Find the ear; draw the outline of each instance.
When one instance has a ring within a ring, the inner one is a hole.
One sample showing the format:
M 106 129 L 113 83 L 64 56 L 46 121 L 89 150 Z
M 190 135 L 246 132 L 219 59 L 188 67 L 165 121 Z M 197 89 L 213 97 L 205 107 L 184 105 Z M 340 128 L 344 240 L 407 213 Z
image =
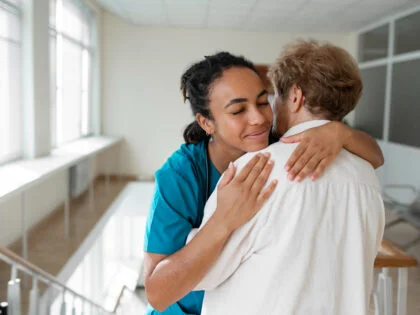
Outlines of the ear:
M 210 135 L 214 133 L 214 125 L 212 121 L 208 118 L 204 117 L 202 114 L 198 113 L 197 115 L 196 113 L 196 119 L 201 128 L 208 134 Z
M 297 113 L 303 107 L 304 101 L 305 97 L 304 99 L 303 93 L 300 87 L 295 84 L 294 83 L 289 92 L 289 102 L 291 106 L 291 110 L 293 113 Z

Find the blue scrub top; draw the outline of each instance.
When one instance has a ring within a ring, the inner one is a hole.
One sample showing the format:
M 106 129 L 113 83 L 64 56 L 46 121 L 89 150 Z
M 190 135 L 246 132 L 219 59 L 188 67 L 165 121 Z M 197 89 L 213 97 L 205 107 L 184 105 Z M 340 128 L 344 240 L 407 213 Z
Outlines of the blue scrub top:
M 203 218 L 206 192 L 206 144 L 203 140 L 197 144 L 183 144 L 166 162 L 155 174 L 155 191 L 147 219 L 144 247 L 145 252 L 170 255 L 184 247 L 188 235 L 191 229 L 199 227 Z M 150 315 L 164 314 L 168 315 L 201 314 L 204 291 L 193 291 L 180 300 L 169 307 L 163 312 L 158 312 L 149 305 L 145 314 Z M 219 173 L 210 160 L 210 194 L 214 189 L 220 177 Z

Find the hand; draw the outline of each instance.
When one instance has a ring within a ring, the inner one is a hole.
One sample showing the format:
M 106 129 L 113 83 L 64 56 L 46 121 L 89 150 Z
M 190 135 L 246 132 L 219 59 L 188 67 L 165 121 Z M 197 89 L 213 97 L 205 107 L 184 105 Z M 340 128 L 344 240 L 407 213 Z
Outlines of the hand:
M 277 182 L 275 179 L 264 189 L 263 189 L 273 168 L 274 162 L 269 160 L 269 154 L 257 154 L 250 160 L 238 175 L 234 177 L 236 169 L 232 162 L 225 172 L 221 181 L 218 187 L 217 204 L 217 208 L 214 214 L 222 224 L 224 224 L 230 234 L 237 228 L 249 221 L 262 207 L 265 201 L 270 197 L 276 186 Z
M 289 173 L 288 177 L 291 181 L 295 179 L 299 182 L 312 173 L 311 180 L 316 180 L 323 172 L 327 166 L 331 164 L 343 147 L 347 136 L 344 134 L 339 122 L 331 122 L 321 126 L 310 129 L 290 137 L 282 138 L 280 140 L 285 143 L 294 143 L 299 142 L 299 144 L 290 157 L 286 164 L 285 169 Z

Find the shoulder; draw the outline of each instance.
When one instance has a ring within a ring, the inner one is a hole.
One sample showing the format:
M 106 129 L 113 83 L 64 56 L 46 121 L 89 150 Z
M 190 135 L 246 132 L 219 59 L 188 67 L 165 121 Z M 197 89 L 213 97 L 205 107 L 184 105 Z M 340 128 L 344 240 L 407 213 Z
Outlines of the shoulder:
M 245 154 L 241 157 L 235 161 L 235 165 L 239 168 L 243 168 L 253 157 L 259 153 L 263 153 L 267 152 L 271 155 L 270 159 L 274 161 L 276 166 L 280 165 L 284 166 L 298 144 L 286 144 L 281 142 L 277 142 L 270 145 L 266 148 L 262 150 L 254 152 L 249 152 Z
M 380 185 L 374 169 L 370 163 L 363 159 L 348 151 L 343 149 L 332 164 L 329 171 L 329 176 L 336 178 L 337 181 L 344 181 L 354 183 L 361 183 L 370 185 L 375 187 L 379 189 Z
M 155 174 L 156 181 L 158 184 L 162 181 L 172 180 L 175 178 L 188 181 L 194 180 L 197 181 L 200 176 L 202 166 L 205 162 L 205 144 L 201 142 L 197 144 L 182 144 L 178 150 L 173 153 Z
M 146 225 L 145 242 L 145 248 L 147 252 L 169 254 L 174 252 L 184 246 L 186 238 L 190 230 L 201 220 L 200 211 L 203 207 L 200 196 L 202 188 L 202 175 L 200 169 L 200 144 L 195 145 L 183 145 L 171 155 L 161 168 L 155 173 L 155 192 L 152 200 Z

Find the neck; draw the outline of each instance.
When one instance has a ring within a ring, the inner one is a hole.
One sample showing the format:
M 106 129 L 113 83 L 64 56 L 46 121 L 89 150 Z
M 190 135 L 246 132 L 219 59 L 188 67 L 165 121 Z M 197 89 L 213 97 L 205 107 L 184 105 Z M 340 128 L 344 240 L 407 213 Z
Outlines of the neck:
M 322 117 L 319 117 L 314 115 L 310 113 L 304 109 L 303 109 L 296 113 L 294 119 L 291 120 L 289 124 L 288 129 L 305 122 L 316 120 L 322 120 L 326 118 Z
M 209 158 L 221 175 L 228 167 L 230 162 L 234 161 L 244 154 L 244 152 L 237 151 L 233 152 L 227 148 L 219 141 L 218 142 L 211 140 L 208 145 Z

